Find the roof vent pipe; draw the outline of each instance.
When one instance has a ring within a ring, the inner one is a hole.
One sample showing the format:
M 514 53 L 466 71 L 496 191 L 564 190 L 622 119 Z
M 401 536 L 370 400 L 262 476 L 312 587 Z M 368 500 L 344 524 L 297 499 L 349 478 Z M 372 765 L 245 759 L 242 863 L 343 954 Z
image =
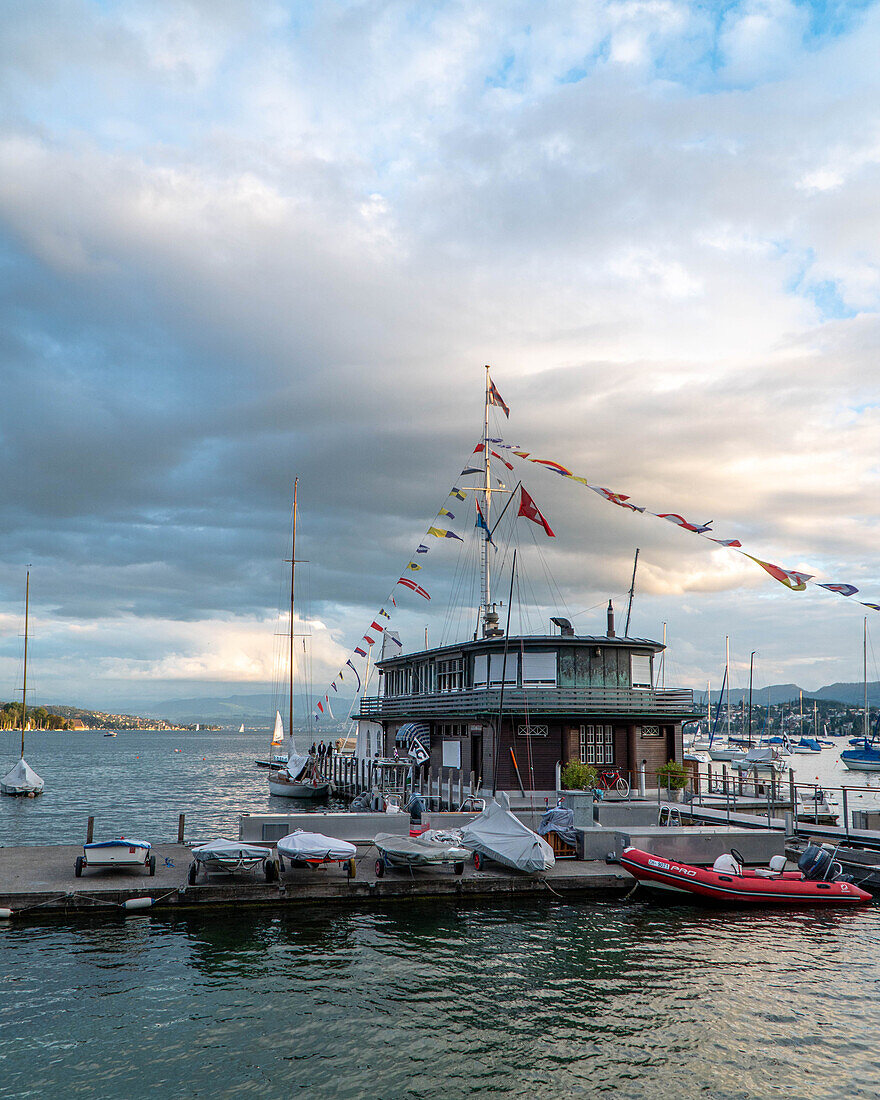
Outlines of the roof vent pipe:
M 571 623 L 568 619 L 560 617 L 552 617 L 550 621 L 554 625 L 558 627 L 562 636 L 574 636 L 574 630 Z
M 607 611 L 607 638 L 615 638 L 614 613 L 613 604 L 611 600 L 609 600 Z

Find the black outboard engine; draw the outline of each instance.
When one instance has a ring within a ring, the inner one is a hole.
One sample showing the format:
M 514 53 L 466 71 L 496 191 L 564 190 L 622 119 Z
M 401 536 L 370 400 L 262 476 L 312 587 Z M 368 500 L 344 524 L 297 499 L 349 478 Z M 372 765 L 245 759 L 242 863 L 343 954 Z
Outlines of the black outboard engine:
M 835 850 L 827 845 L 817 845 L 809 843 L 798 861 L 798 867 L 806 879 L 812 881 L 852 881 L 852 877 L 843 875 L 841 865 L 834 860 Z

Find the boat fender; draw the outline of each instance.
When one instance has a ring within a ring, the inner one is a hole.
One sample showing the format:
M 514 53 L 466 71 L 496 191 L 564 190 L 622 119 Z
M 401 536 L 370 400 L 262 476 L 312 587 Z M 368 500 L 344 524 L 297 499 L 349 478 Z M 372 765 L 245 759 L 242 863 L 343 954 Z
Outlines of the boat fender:
M 122 903 L 122 908 L 127 911 L 133 911 L 151 908 L 154 903 L 153 897 L 141 897 L 137 898 L 128 899 Z
M 13 914 L 13 910 L 9 908 L 0 908 L 0 919 L 8 919 L 12 918 Z

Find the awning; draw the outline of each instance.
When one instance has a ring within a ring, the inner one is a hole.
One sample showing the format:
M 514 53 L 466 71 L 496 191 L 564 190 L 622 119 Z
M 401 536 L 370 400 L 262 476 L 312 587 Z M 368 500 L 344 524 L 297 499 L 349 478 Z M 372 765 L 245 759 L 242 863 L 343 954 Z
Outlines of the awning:
M 430 727 L 424 723 L 406 723 L 398 729 L 395 738 L 395 742 L 410 747 L 415 743 L 419 743 L 426 752 L 430 752 Z

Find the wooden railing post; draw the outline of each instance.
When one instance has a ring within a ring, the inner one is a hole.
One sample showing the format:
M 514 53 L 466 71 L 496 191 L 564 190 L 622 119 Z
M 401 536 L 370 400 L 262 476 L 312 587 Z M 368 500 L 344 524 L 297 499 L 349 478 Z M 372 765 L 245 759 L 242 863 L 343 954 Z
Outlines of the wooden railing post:
M 178 835 L 177 842 L 180 846 L 184 844 L 185 818 L 185 813 L 180 813 L 178 821 Z
M 94 816 L 89 816 L 87 822 L 87 828 L 86 843 L 92 843 L 93 839 L 94 827 Z

